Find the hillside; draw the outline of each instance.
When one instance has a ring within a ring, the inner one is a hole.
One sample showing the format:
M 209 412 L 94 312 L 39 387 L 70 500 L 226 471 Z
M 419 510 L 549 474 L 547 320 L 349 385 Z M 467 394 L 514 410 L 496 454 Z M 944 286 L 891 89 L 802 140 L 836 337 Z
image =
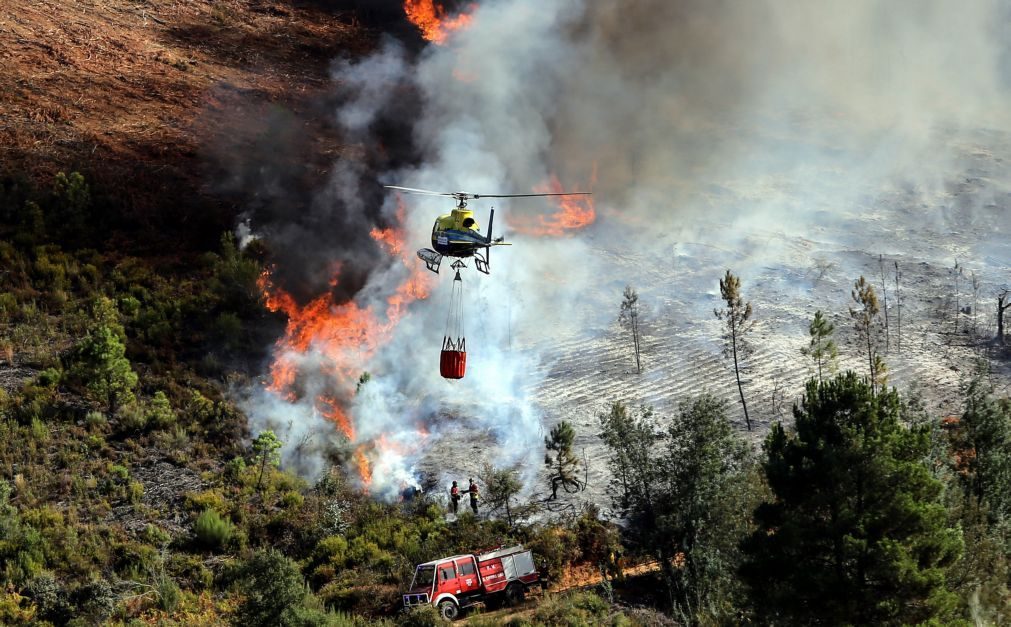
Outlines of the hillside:
M 834 15 L 787 0 L 763 0 L 737 8 L 705 1 L 616 3 L 435 0 L 0 0 L 0 625 L 379 627 L 438 625 L 459 612 L 468 625 L 662 627 L 685 624 L 1004 624 L 1011 600 L 1011 338 L 1000 334 L 1009 299 L 1011 138 L 1002 128 L 1005 94 L 982 69 L 993 54 L 985 9 L 901 4 L 885 17 L 860 2 Z M 467 263 L 461 292 L 448 257 L 437 277 L 413 253 L 450 237 L 431 220 L 450 209 L 450 195 L 465 199 L 489 232 L 474 249 L 448 249 Z M 463 556 L 516 545 L 531 549 L 537 574 L 496 592 L 492 573 Z M 444 378 L 437 364 L 455 312 L 469 352 L 464 380 Z M 471 255 L 496 243 L 494 271 L 480 275 Z M 449 487 L 458 481 L 474 488 L 452 514 Z M 893 96 L 898 91 L 923 109 L 914 122 Z M 883 17 L 898 34 L 899 45 L 878 42 Z M 865 53 L 839 62 L 838 50 L 860 44 Z M 430 597 L 406 611 L 404 592 Z M 948 68 L 952 42 L 968 56 Z M 885 66 L 908 80 L 895 88 Z
M 183 244 L 214 245 L 220 232 L 232 228 L 242 190 L 222 190 L 222 155 L 240 155 L 263 140 L 272 111 L 285 110 L 304 124 L 297 137 L 305 177 L 317 177 L 340 142 L 317 114 L 328 96 L 328 66 L 336 56 L 358 54 L 370 45 L 371 37 L 351 12 L 324 8 L 323 4 L 238 0 L 185 2 L 176 0 L 59 2 L 51 0 L 27 3 L 6 0 L 0 4 L 0 158 L 6 173 L 17 172 L 46 187 L 56 172 L 78 170 L 85 174 L 93 187 L 105 192 L 118 212 L 119 225 L 155 236 L 162 229 L 187 231 Z

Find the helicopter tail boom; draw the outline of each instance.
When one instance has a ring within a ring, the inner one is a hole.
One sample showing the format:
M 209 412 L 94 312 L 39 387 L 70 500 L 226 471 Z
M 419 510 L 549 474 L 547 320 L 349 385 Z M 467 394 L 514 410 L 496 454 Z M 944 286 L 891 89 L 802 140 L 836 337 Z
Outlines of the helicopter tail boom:
M 490 250 L 494 242 L 492 238 L 493 234 L 494 216 L 494 210 L 493 207 L 490 211 L 487 236 L 484 238 L 485 244 L 485 251 L 483 255 L 475 252 L 475 264 L 477 269 L 481 272 L 486 274 L 490 274 Z

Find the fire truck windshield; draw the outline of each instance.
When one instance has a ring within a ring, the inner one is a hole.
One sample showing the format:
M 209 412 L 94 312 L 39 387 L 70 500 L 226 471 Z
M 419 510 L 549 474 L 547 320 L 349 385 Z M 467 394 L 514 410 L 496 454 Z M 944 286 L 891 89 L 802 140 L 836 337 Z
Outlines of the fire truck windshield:
M 430 565 L 418 566 L 411 586 L 411 590 L 415 590 L 419 588 L 423 588 L 427 589 L 431 587 L 433 583 L 435 575 L 435 567 Z

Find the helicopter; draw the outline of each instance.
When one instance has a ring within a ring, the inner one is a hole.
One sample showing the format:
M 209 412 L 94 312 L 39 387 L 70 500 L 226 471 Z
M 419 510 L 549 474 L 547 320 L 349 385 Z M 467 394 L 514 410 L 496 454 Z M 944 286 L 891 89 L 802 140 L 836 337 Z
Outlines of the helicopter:
M 473 256 L 477 270 L 485 274 L 490 274 L 490 249 L 494 246 L 512 245 L 503 241 L 503 237 L 493 238 L 494 207 L 490 210 L 487 235 L 482 235 L 471 210 L 467 209 L 467 201 L 472 199 L 591 195 L 589 192 L 510 194 L 476 194 L 465 192 L 440 192 L 399 186 L 387 185 L 386 188 L 413 194 L 433 196 L 450 197 L 457 201 L 456 207 L 448 214 L 441 215 L 436 218 L 432 231 L 432 248 L 423 248 L 416 252 L 428 269 L 438 274 L 443 257 L 467 258 Z

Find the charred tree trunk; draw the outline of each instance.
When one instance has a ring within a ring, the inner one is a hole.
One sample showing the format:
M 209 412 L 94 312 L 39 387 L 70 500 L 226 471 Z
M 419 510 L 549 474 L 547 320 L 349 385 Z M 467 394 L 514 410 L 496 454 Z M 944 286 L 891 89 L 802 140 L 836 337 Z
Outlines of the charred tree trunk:
M 956 258 L 953 270 L 954 286 L 954 316 L 953 320 L 954 324 L 954 329 L 953 336 L 958 334 L 958 323 L 960 314 L 959 291 L 959 277 L 962 272 L 962 268 L 958 263 Z
M 899 285 L 901 276 L 898 262 L 894 261 L 895 271 L 895 293 L 896 307 L 897 339 L 897 352 L 901 352 L 901 298 Z
M 748 430 L 750 431 L 752 428 L 743 390 L 739 369 L 737 342 L 737 336 L 736 329 L 732 328 L 731 332 L 732 338 L 732 350 L 736 380 Z
M 633 336 L 634 347 L 637 369 L 637 374 L 641 374 L 641 361 L 640 354 L 641 356 L 640 338 L 638 324 L 638 313 L 636 312 L 631 318 L 631 324 Z
M 1001 346 L 1005 346 L 1004 319 L 1004 312 L 1011 306 L 1011 302 L 1006 302 L 1011 294 L 1011 290 L 1006 290 L 998 295 L 997 308 L 997 331 L 996 340 Z
M 886 277 L 884 268 L 883 255 L 879 255 L 879 266 L 882 291 L 882 308 L 884 316 L 884 325 L 886 345 L 885 350 L 886 354 L 890 349 L 890 335 L 889 322 Z

